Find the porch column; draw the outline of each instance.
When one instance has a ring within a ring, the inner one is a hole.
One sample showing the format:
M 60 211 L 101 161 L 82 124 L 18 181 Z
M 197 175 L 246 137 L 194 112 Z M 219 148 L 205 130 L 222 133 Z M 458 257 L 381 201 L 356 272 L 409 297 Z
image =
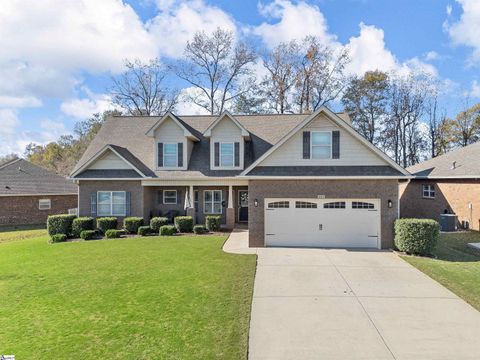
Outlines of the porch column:
M 196 214 L 194 200 L 194 194 L 193 185 L 191 185 L 190 184 L 188 193 L 189 201 L 189 206 L 186 211 L 187 215 L 192 217 L 194 225 L 196 222 Z
M 229 184 L 228 201 L 228 205 L 226 211 L 226 227 L 229 229 L 233 229 L 235 224 L 235 211 L 233 203 L 233 186 Z

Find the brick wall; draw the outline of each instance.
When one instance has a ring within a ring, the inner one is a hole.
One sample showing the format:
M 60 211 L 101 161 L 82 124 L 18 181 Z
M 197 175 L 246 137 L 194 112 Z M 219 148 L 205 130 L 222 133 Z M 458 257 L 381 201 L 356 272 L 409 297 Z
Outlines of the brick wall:
M 0 225 L 14 225 L 37 224 L 46 224 L 47 217 L 50 215 L 67 213 L 68 209 L 77 208 L 77 195 L 51 195 L 49 196 L 18 196 L 0 197 Z M 51 199 L 51 209 L 47 210 L 39 210 L 39 199 Z
M 468 221 L 471 229 L 479 230 L 480 214 L 480 181 L 472 180 L 438 180 L 434 181 L 422 180 L 412 180 L 410 183 L 401 185 L 400 189 L 401 199 L 400 217 L 423 218 L 430 218 L 438 221 L 440 214 L 444 213 L 445 208 L 458 215 L 459 225 L 463 221 Z M 423 198 L 422 189 L 424 184 L 433 184 L 435 187 L 435 199 L 430 199 Z M 469 206 L 470 202 L 472 205 L 470 210 Z
M 257 247 L 264 247 L 264 198 L 277 197 L 302 198 L 317 198 L 317 195 L 323 195 L 327 198 L 379 198 L 381 201 L 381 234 L 382 248 L 389 248 L 393 247 L 393 226 L 398 214 L 398 180 L 393 180 L 287 180 L 282 181 L 260 180 L 255 180 L 249 181 L 249 236 L 250 246 Z M 387 207 L 387 200 L 392 200 L 393 204 L 392 208 Z M 258 207 L 254 206 L 254 199 L 258 199 Z

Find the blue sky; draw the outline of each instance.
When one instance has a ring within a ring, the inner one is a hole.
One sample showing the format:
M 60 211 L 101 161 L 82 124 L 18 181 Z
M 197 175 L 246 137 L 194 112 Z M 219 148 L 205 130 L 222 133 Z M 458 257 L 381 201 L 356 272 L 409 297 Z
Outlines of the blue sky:
M 154 57 L 173 61 L 181 55 L 185 41 L 199 30 L 211 31 L 219 26 L 234 31 L 237 38 L 252 42 L 256 47 L 267 48 L 284 41 L 315 34 L 325 43 L 335 47 L 349 46 L 352 61 L 348 70 L 353 75 L 376 69 L 405 72 L 415 68 L 430 72 L 442 85 L 441 106 L 453 117 L 467 102 L 471 104 L 480 101 L 480 0 L 329 0 L 305 1 L 273 0 L 269 1 L 149 0 L 130 1 L 112 0 L 79 0 L 72 2 L 49 0 L 30 2 L 19 0 L 3 0 L 0 11 L 0 155 L 12 152 L 22 153 L 29 142 L 45 143 L 56 139 L 59 135 L 71 132 L 75 123 L 109 107 L 108 89 L 111 76 L 120 73 L 124 58 L 138 58 L 144 60 Z M 198 113 L 200 110 L 191 105 L 181 105 L 178 113 Z M 175 86 L 188 93 L 187 84 L 176 82 Z

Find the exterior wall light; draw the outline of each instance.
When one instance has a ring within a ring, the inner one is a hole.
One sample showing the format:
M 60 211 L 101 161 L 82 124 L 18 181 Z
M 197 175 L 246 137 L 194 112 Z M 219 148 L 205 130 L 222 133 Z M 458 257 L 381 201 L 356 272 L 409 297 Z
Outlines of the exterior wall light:
M 254 207 L 258 207 L 258 200 L 256 199 L 254 199 Z
M 389 199 L 387 202 L 388 206 L 388 208 L 392 208 L 393 205 L 392 200 Z

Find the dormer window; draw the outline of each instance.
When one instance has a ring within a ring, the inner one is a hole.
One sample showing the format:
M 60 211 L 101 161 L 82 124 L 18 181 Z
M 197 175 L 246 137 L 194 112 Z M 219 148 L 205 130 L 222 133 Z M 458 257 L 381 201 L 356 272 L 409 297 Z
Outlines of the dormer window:
M 220 143 L 220 167 L 234 167 L 234 143 Z
M 163 166 L 166 167 L 177 167 L 178 163 L 178 144 L 176 143 L 164 143 L 163 146 Z
M 330 159 L 332 152 L 332 133 L 328 132 L 312 131 L 311 149 L 312 159 Z
M 183 167 L 183 143 L 167 143 L 157 142 L 157 167 L 160 169 L 164 169 L 179 168 Z

